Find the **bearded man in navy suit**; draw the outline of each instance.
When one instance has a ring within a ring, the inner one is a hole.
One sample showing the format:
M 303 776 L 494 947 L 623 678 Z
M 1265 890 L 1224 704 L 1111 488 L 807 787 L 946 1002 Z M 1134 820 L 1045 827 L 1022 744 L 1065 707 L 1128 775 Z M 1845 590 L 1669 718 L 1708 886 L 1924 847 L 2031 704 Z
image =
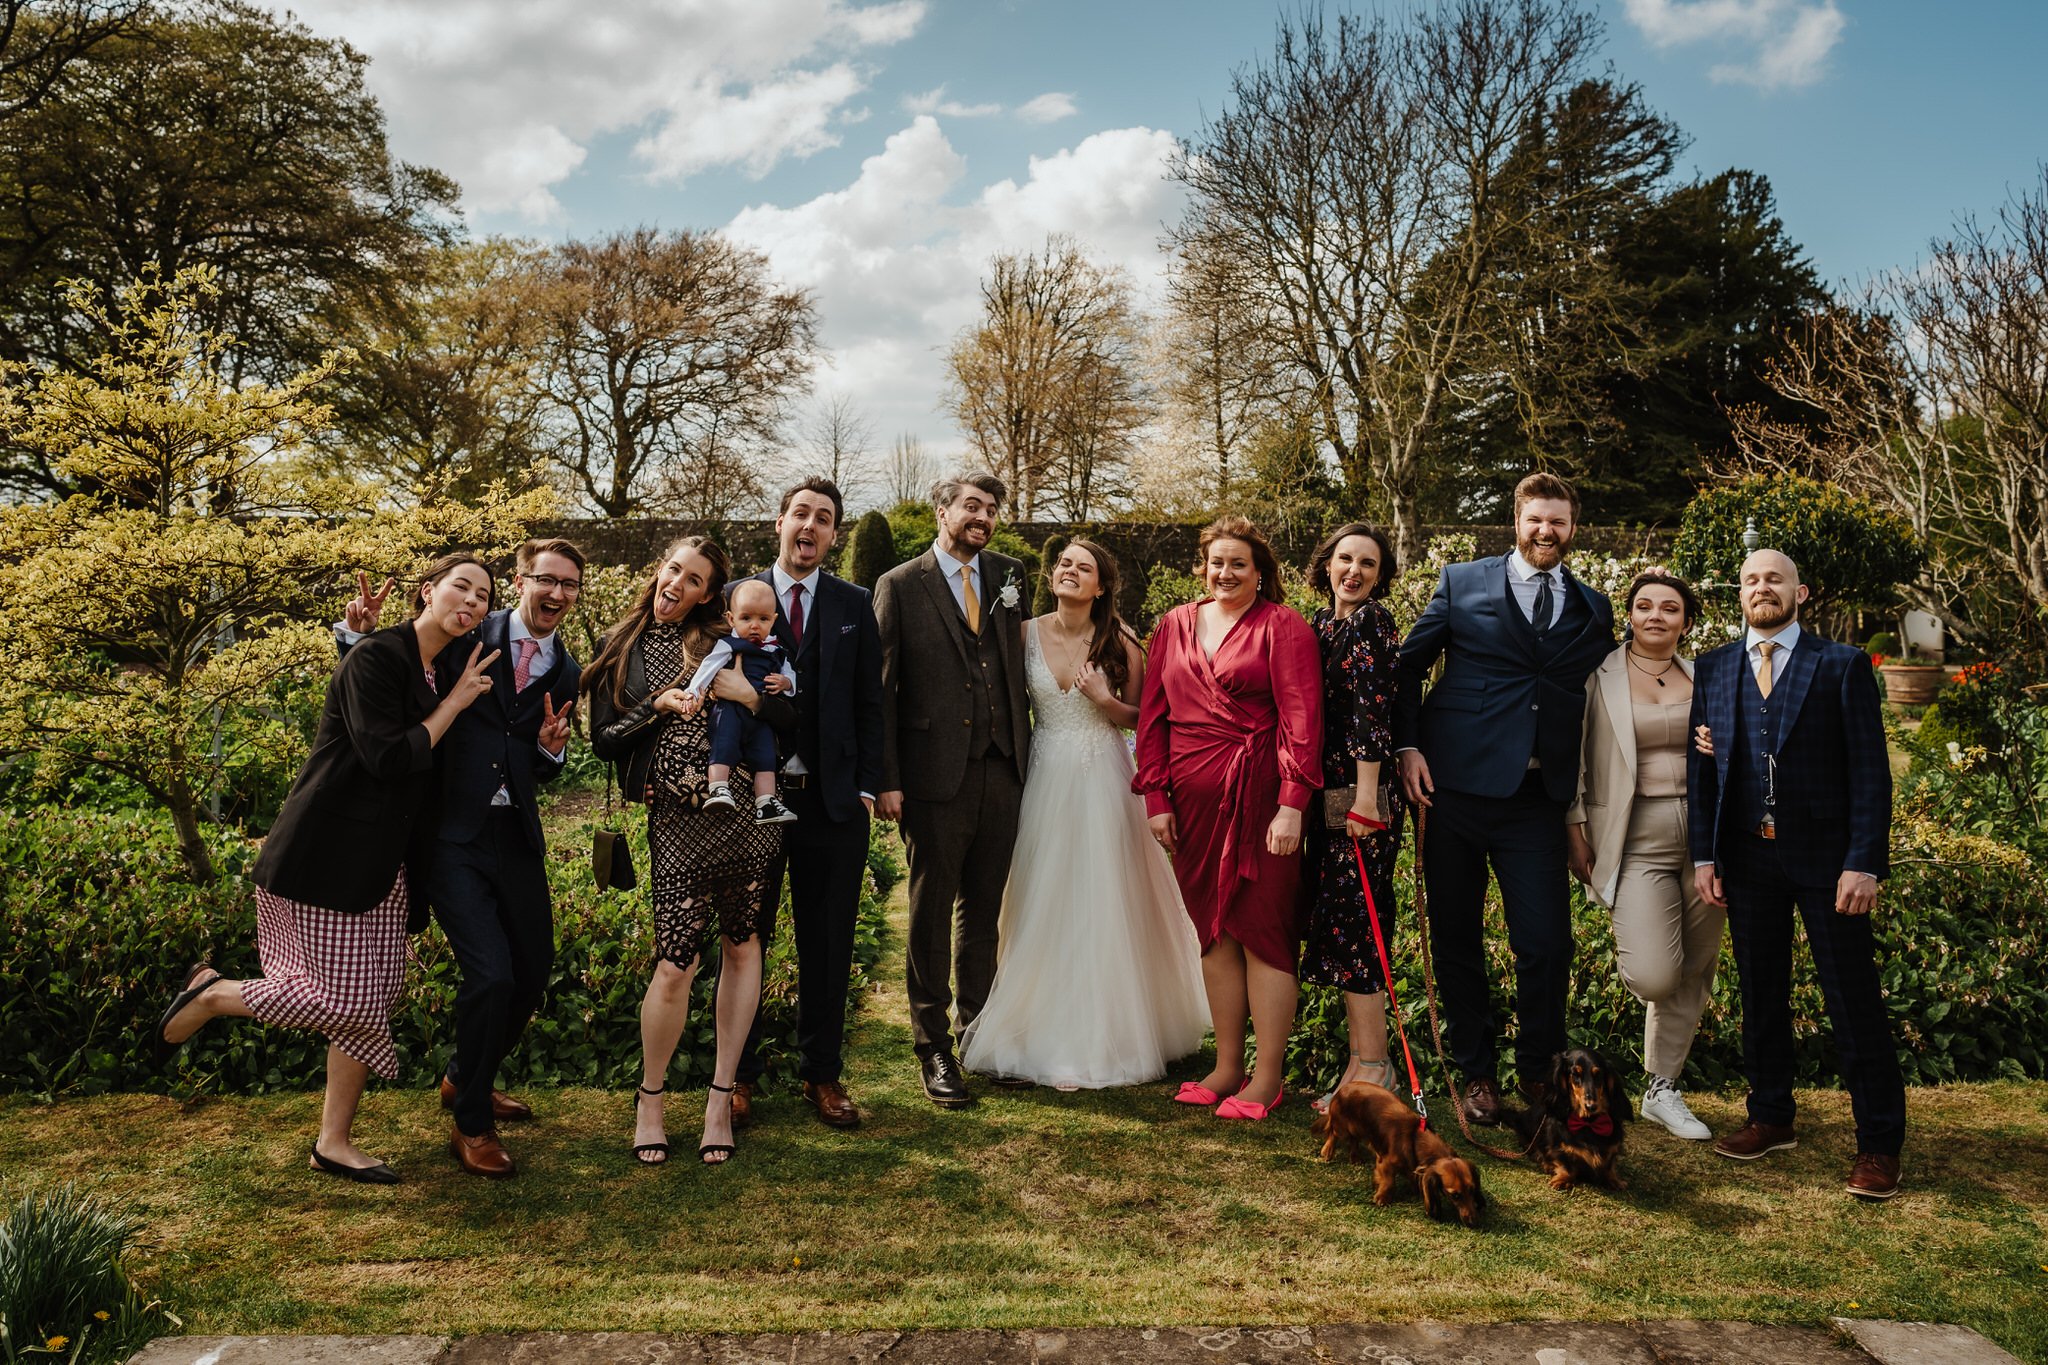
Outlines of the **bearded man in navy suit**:
M 1861 650 L 1806 632 L 1797 617 L 1809 594 L 1792 559 L 1777 550 L 1752 552 L 1740 569 L 1739 594 L 1747 629 L 1741 638 L 1697 658 L 1692 716 L 1709 750 L 1688 756 L 1689 825 L 1697 887 L 1709 903 L 1726 906 L 1739 977 L 1748 1123 L 1714 1144 L 1720 1155 L 1749 1161 L 1795 1145 L 1790 992 L 1794 912 L 1805 923 L 1855 1118 L 1858 1153 L 1846 1189 L 1860 1199 L 1886 1199 L 1898 1191 L 1906 1096 L 1876 966 L 1872 914 L 1880 880 L 1888 875 L 1891 779 L 1881 705 L 1870 660 Z
M 1429 815 L 1420 849 L 1425 865 L 1433 948 L 1449 1050 L 1467 1083 L 1460 1102 L 1473 1123 L 1500 1122 L 1496 1032 L 1484 949 L 1483 916 L 1489 864 L 1500 887 L 1516 974 L 1516 1058 L 1525 1094 L 1531 1095 L 1566 1042 L 1565 1003 L 1573 950 L 1564 812 L 1577 795 L 1586 678 L 1613 650 L 1613 608 L 1606 597 L 1573 578 L 1563 563 L 1577 529 L 1579 499 L 1568 481 L 1541 471 L 1523 478 L 1514 491 L 1516 549 L 1511 554 L 1446 566 L 1430 602 L 1400 647 L 1394 718 L 1402 780 L 1411 803 Z M 1423 683 L 1440 658 L 1445 671 L 1423 701 Z

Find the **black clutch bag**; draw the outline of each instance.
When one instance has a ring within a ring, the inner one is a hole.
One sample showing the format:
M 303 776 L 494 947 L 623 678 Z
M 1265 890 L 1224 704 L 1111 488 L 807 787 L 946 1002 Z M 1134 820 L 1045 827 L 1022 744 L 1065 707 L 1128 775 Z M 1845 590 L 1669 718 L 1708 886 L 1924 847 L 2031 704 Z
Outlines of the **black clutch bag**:
M 623 831 L 600 827 L 593 832 L 592 862 L 595 885 L 600 892 L 607 890 L 631 891 L 637 888 L 637 877 L 627 836 Z M 612 818 L 612 778 L 608 770 L 605 818 L 608 824 Z

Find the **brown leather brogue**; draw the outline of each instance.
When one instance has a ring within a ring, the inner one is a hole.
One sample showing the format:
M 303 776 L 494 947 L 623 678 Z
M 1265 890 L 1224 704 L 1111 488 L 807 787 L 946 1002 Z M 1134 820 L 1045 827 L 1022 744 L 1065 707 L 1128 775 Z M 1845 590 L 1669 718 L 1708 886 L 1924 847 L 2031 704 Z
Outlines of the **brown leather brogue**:
M 465 1135 L 458 1127 L 451 1127 L 450 1149 L 465 1172 L 490 1178 L 508 1178 L 516 1174 L 516 1164 L 493 1129 L 476 1136 Z
M 493 1121 L 498 1122 L 524 1121 L 534 1118 L 530 1105 L 494 1088 L 491 1094 Z M 439 1090 L 441 1106 L 446 1110 L 453 1111 L 457 1089 L 453 1082 L 444 1075 L 440 1082 Z
M 1464 1116 L 1469 1123 L 1484 1125 L 1499 1125 L 1502 1117 L 1501 1098 L 1497 1082 L 1492 1077 L 1480 1077 L 1470 1081 L 1465 1088 L 1463 1102 Z
M 735 1081 L 731 1097 L 731 1121 L 734 1132 L 750 1127 L 752 1120 L 752 1104 L 755 1086 L 752 1081 Z
M 1789 1125 L 1775 1125 L 1750 1121 L 1738 1130 L 1719 1139 L 1713 1144 L 1716 1154 L 1736 1160 L 1755 1160 L 1775 1151 L 1796 1147 L 1797 1140 L 1794 1128 Z
M 830 1127 L 849 1129 L 859 1126 L 860 1114 L 840 1082 L 830 1081 L 817 1083 L 805 1082 L 802 1088 L 803 1097 L 816 1109 L 821 1120 Z
M 1858 1198 L 1869 1200 L 1886 1200 L 1898 1194 L 1900 1186 L 1900 1162 L 1898 1156 L 1870 1153 L 1858 1153 L 1846 1186 L 1848 1193 Z

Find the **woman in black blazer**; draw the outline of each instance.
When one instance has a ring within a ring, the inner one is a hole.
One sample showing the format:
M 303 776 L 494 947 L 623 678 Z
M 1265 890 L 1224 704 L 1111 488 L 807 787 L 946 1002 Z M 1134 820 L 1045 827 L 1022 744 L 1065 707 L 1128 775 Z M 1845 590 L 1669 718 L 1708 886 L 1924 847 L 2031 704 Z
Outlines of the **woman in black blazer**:
M 212 1018 L 227 1016 L 318 1030 L 329 1038 L 324 1109 L 310 1164 L 327 1173 L 364 1183 L 395 1184 L 396 1173 L 352 1143 L 353 1119 L 370 1071 L 391 1080 L 398 1070 L 389 1020 L 403 980 L 410 882 L 417 879 L 433 825 L 434 750 L 457 716 L 493 685 L 487 669 L 497 656 L 475 648 L 448 697 L 436 695 L 432 661 L 452 641 L 474 629 L 491 607 L 494 583 L 486 565 L 468 554 L 435 560 L 422 577 L 415 620 L 372 634 L 346 653 L 329 683 L 314 744 L 254 865 L 262 977 L 232 982 L 203 962 L 192 969 L 158 1026 L 160 1048 L 167 1055 Z
M 683 686 L 723 633 L 729 565 L 722 548 L 706 538 L 692 535 L 669 546 L 636 602 L 608 634 L 581 681 L 590 703 L 592 752 L 618 767 L 627 800 L 648 803 L 652 902 L 657 960 L 642 1008 L 643 1068 L 631 1154 L 643 1164 L 662 1164 L 669 1155 L 660 1096 L 686 1020 L 693 979 L 714 932 L 722 941 L 716 1020 L 717 1055 L 699 1159 L 714 1165 L 732 1156 L 733 1093 L 739 1058 L 758 1004 L 764 942 L 776 910 L 763 895 L 780 846 L 781 825 L 757 824 L 748 810 L 701 810 L 708 751 L 708 708 L 686 715 Z M 711 695 L 747 705 L 776 731 L 786 753 L 797 724 L 797 711 L 787 697 L 758 693 L 735 667 L 717 673 Z M 731 781 L 743 788 L 749 776 L 737 770 Z

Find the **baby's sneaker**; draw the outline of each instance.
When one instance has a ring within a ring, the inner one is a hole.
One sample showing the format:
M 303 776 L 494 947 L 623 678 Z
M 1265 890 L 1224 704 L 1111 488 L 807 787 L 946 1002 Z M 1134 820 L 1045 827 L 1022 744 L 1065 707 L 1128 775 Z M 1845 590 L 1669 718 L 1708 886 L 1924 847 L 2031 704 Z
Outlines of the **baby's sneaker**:
M 755 824 L 776 824 L 792 822 L 798 819 L 797 815 L 781 802 L 775 794 L 756 796 L 755 811 Z
M 726 811 L 738 809 L 728 782 L 710 782 L 707 796 L 703 806 L 704 811 Z

